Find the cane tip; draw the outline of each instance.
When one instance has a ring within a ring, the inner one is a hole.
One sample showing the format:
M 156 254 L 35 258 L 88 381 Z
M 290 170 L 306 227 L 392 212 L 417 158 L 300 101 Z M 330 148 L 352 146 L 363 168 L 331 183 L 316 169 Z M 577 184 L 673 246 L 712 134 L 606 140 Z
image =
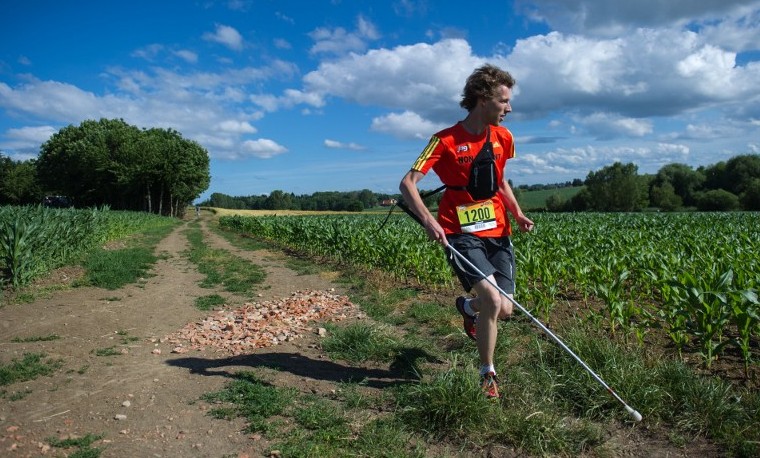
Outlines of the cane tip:
M 642 416 L 640 413 L 629 406 L 625 406 L 627 411 L 632 417 L 636 422 L 638 422 L 642 421 Z

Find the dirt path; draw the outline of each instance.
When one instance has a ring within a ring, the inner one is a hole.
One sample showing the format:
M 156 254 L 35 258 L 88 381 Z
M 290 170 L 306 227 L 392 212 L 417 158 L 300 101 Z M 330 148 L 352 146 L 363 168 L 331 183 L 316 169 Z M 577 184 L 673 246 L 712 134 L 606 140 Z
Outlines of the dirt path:
M 208 350 L 175 355 L 168 342 L 159 340 L 184 326 L 210 315 L 194 308 L 195 298 L 215 293 L 227 298 L 229 307 L 241 306 L 245 299 L 220 291 L 198 287 L 202 277 L 184 253 L 187 249 L 186 222 L 158 244 L 157 252 L 163 255 L 147 279 L 114 291 L 88 287 L 65 290 L 27 304 L 5 306 L 0 311 L 0 351 L 3 361 L 21 357 L 24 353 L 39 352 L 63 361 L 62 368 L 53 375 L 4 387 L 7 396 L 0 397 L 0 456 L 61 456 L 60 450 L 48 449 L 46 438 L 80 437 L 88 434 L 103 435 L 97 446 L 103 448 L 102 457 L 150 456 L 163 457 L 186 456 L 260 456 L 268 445 L 264 439 L 242 433 L 243 421 L 216 420 L 207 415 L 208 405 L 197 400 L 205 393 L 221 389 L 236 370 L 266 367 L 276 385 L 295 386 L 305 392 L 324 393 L 334 389 L 337 381 L 346 379 L 356 370 L 324 359 L 314 342 L 319 338 L 313 333 L 303 338 L 236 357 Z M 227 250 L 265 268 L 268 277 L 257 295 L 261 300 L 287 297 L 297 290 L 341 290 L 325 275 L 298 275 L 284 266 L 284 255 L 266 251 L 241 251 L 208 230 L 204 222 L 204 236 L 209 246 Z M 382 386 L 394 379 L 394 374 L 382 369 L 361 370 L 357 377 L 369 379 L 369 386 Z M 56 334 L 62 338 L 46 342 L 16 343 L 12 339 Z M 9 401 L 10 393 L 26 394 L 22 399 Z M 117 353 L 109 356 L 98 356 L 106 352 Z

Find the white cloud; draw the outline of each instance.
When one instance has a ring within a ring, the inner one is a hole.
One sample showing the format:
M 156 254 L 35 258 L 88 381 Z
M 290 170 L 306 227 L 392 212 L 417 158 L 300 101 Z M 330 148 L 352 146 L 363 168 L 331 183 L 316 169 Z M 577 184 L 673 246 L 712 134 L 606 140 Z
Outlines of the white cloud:
M 508 164 L 509 173 L 514 176 L 527 175 L 561 175 L 562 179 L 585 178 L 590 171 L 598 170 L 615 162 L 628 163 L 632 162 L 638 166 L 640 173 L 654 173 L 666 164 L 677 162 L 684 163 L 691 154 L 690 148 L 684 144 L 656 143 L 634 147 L 621 145 L 601 146 L 588 145 L 571 148 L 561 148 L 541 153 L 518 154 L 515 159 Z
M 251 88 L 273 77 L 288 77 L 296 71 L 294 65 L 276 60 L 266 67 L 249 67 L 225 69 L 217 73 L 205 72 L 184 73 L 157 67 L 144 71 L 129 71 L 119 68 L 109 69 L 102 77 L 114 82 L 116 91 L 102 95 L 83 90 L 73 85 L 54 81 L 41 81 L 29 78 L 26 83 L 12 87 L 0 81 L 0 109 L 28 118 L 46 120 L 50 123 L 59 123 L 58 128 L 68 124 L 78 125 L 86 119 L 119 118 L 139 127 L 156 127 L 176 129 L 186 137 L 195 140 L 208 149 L 212 158 L 239 158 L 244 135 L 256 133 L 257 129 L 251 124 L 265 114 L 245 104 Z M 11 140 L 6 132 L 0 139 L 11 154 L 19 153 L 21 146 Z M 276 148 L 269 152 L 253 152 L 267 158 L 277 152 Z M 38 151 L 40 142 L 33 146 Z
M 620 136 L 631 137 L 641 137 L 653 133 L 653 121 L 646 119 L 625 118 L 605 113 L 601 113 L 597 112 L 585 117 L 576 119 L 577 122 L 585 127 L 590 134 L 600 139 L 608 139 Z
M 756 4 L 755 9 L 749 8 L 742 10 L 730 15 L 721 21 L 713 21 L 702 27 L 700 32 L 708 43 L 712 43 L 723 48 L 734 52 L 751 51 L 760 49 L 760 9 Z
M 305 104 L 317 108 L 323 107 L 326 102 L 321 94 L 314 92 L 305 92 L 293 89 L 286 89 L 282 97 L 269 94 L 254 94 L 249 96 L 250 101 L 259 106 L 264 110 L 272 112 L 277 110 L 290 108 L 298 104 Z
M 230 10 L 244 12 L 248 11 L 252 5 L 252 0 L 228 0 L 227 5 Z
M 413 139 L 424 140 L 429 138 L 432 134 L 441 130 L 448 125 L 444 123 L 440 123 L 436 124 L 424 119 L 419 115 L 410 111 L 406 111 L 402 113 L 391 113 L 387 115 L 372 119 L 371 130 L 378 132 L 385 133 L 401 139 Z
M 190 63 L 197 63 L 198 59 L 198 54 L 190 50 L 184 49 L 173 50 L 164 45 L 154 43 L 135 50 L 131 53 L 131 57 L 137 57 L 145 60 L 151 62 L 159 61 L 163 58 L 165 54 L 178 57 L 184 61 Z
M 262 138 L 257 140 L 248 140 L 243 142 L 241 146 L 241 156 L 252 156 L 264 159 L 270 158 L 288 151 L 286 148 L 269 139 Z
M 207 32 L 203 34 L 203 39 L 213 42 L 219 43 L 235 51 L 241 51 L 244 46 L 244 41 L 242 36 L 235 28 L 225 25 L 217 24 L 216 29 L 213 33 Z
M 40 146 L 59 130 L 51 126 L 35 126 L 33 127 L 11 128 L 4 133 L 2 142 L 0 140 L 0 150 L 5 155 L 17 160 L 27 160 L 38 156 Z
M 400 16 L 405 17 L 411 17 L 417 14 L 424 14 L 427 10 L 427 5 L 426 1 L 422 0 L 398 0 L 393 2 L 392 7 L 395 13 Z
M 70 84 L 51 81 L 45 81 L 34 80 L 15 89 L 4 83 L 0 83 L 0 106 L 13 112 L 33 114 L 42 119 L 48 119 L 61 122 L 65 122 L 71 119 L 85 119 L 89 117 L 95 117 L 99 112 L 99 107 L 102 101 L 114 101 L 113 97 L 108 96 L 100 99 L 94 93 L 82 90 Z
M 42 143 L 48 140 L 51 136 L 57 132 L 57 129 L 50 126 L 37 126 L 35 127 L 28 127 L 8 129 L 7 134 L 6 132 L 7 137 L 23 142 Z
M 559 31 L 618 36 L 637 28 L 650 28 L 666 26 L 681 26 L 692 23 L 707 22 L 743 15 L 760 5 L 757 0 L 667 0 L 639 0 L 635 2 L 611 2 L 607 0 L 519 0 L 516 4 L 517 9 L 525 12 L 533 20 L 547 23 L 553 29 Z
M 348 143 L 344 143 L 339 141 L 328 139 L 324 139 L 324 145 L 329 148 L 334 149 L 346 149 L 356 151 L 360 151 L 367 149 L 363 146 L 352 142 Z
M 380 39 L 381 35 L 373 23 L 362 16 L 357 19 L 357 34 L 369 40 L 375 40 Z
M 308 35 L 316 42 L 309 51 L 314 54 L 326 53 L 337 54 L 343 54 L 352 51 L 363 51 L 366 47 L 365 41 L 361 37 L 356 34 L 347 32 L 345 28 L 339 27 L 334 29 L 320 28 L 314 30 Z
M 518 79 L 513 102 L 514 116 L 524 119 L 543 116 L 549 112 L 576 112 L 585 117 L 597 112 L 611 113 L 622 118 L 640 118 L 684 113 L 714 107 L 721 103 L 742 103 L 758 95 L 755 82 L 760 78 L 760 64 L 737 66 L 734 53 L 706 44 L 698 33 L 685 30 L 664 30 L 641 29 L 621 38 L 597 39 L 555 32 L 518 40 L 510 55 L 486 57 L 475 55 L 467 42 L 460 39 L 444 40 L 431 44 L 420 44 L 374 49 L 361 54 L 352 53 L 337 59 L 322 62 L 317 69 L 303 76 L 303 89 L 292 94 L 303 100 L 306 93 L 321 101 L 333 95 L 354 103 L 412 112 L 435 122 L 451 121 L 464 115 L 458 104 L 464 80 L 473 68 L 489 61 L 509 70 Z M 282 96 L 271 108 L 304 102 Z M 641 123 L 628 128 L 636 130 Z
M 278 49 L 283 49 L 288 50 L 292 49 L 292 44 L 291 46 L 290 42 L 285 39 L 279 38 L 277 38 L 273 40 L 273 42 L 274 46 Z
M 197 63 L 198 59 L 198 55 L 194 52 L 189 50 L 178 50 L 173 53 L 185 61 L 189 63 Z
M 340 26 L 333 29 L 322 27 L 316 29 L 309 34 L 310 38 L 315 42 L 310 51 L 313 54 L 329 54 L 342 55 L 351 52 L 360 52 L 365 50 L 367 46 L 367 41 L 377 40 L 381 35 L 373 23 L 365 18 L 360 16 L 357 20 L 357 27 L 355 31 L 350 32 Z
M 597 38 L 554 32 L 518 40 L 509 55 L 483 56 L 475 55 L 466 40 L 456 39 L 370 50 L 361 54 L 353 53 L 324 62 L 303 77 L 303 88 L 278 96 L 268 95 L 262 98 L 262 106 L 274 110 L 302 103 L 320 106 L 332 97 L 339 97 L 350 103 L 386 108 L 397 114 L 375 116 L 371 128 L 375 131 L 388 133 L 401 138 L 418 138 L 431 135 L 430 125 L 449 124 L 465 115 L 458 105 L 463 82 L 472 69 L 486 62 L 497 64 L 510 71 L 518 80 L 513 101 L 514 121 L 534 119 L 554 112 L 555 119 L 574 119 L 586 129 L 582 132 L 599 138 L 630 137 L 640 138 L 654 134 L 655 119 L 670 116 L 695 116 L 704 111 L 722 109 L 731 117 L 760 117 L 760 94 L 755 83 L 760 77 L 760 64 L 736 65 L 736 54 L 706 42 L 706 37 L 695 31 L 675 28 L 649 29 L 640 28 L 618 38 Z
M 463 82 L 475 66 L 484 63 L 483 59 L 473 56 L 468 43 L 462 40 L 446 40 L 431 44 L 420 43 L 413 45 L 371 50 L 364 54 L 352 54 L 336 60 L 322 62 L 317 69 L 304 76 L 304 92 L 317 94 L 321 97 L 337 96 L 354 103 L 413 111 L 426 118 L 439 121 L 451 119 L 462 114 L 458 104 Z
M 236 133 L 245 134 L 250 134 L 258 132 L 251 124 L 245 121 L 231 120 L 226 120 L 218 123 L 218 129 L 224 132 Z
M 144 59 L 150 61 L 154 60 L 165 48 L 163 45 L 154 43 L 137 49 L 131 53 L 132 56 Z
M 295 20 L 291 17 L 284 14 L 280 12 L 275 12 L 275 17 L 276 17 L 285 22 L 292 25 L 295 24 Z
M 757 96 L 756 82 L 760 74 L 760 67 L 754 65 L 736 66 L 734 54 L 703 43 L 699 34 L 684 30 L 658 30 L 642 29 L 618 39 L 594 39 L 555 32 L 518 41 L 511 55 L 506 57 L 502 65 L 512 70 L 518 81 L 514 105 L 516 113 L 527 116 L 541 116 L 550 111 L 559 110 L 574 110 L 591 113 L 598 111 L 614 112 L 627 117 L 640 117 L 675 114 L 712 107 L 721 102 L 738 101 Z
M 711 140 L 734 136 L 739 136 L 743 134 L 742 130 L 737 125 L 729 125 L 725 123 L 712 123 L 708 124 L 688 124 L 683 132 L 679 135 L 678 139 L 703 140 Z

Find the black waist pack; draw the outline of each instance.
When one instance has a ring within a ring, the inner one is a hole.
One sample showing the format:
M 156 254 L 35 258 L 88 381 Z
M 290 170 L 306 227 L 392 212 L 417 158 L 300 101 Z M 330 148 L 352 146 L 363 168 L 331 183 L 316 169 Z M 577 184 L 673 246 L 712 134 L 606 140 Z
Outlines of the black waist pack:
M 473 200 L 484 200 L 493 197 L 499 189 L 498 175 L 493 150 L 493 145 L 490 141 L 490 125 L 487 129 L 487 138 L 485 143 L 471 164 L 468 183 L 466 187 L 456 186 L 447 186 L 451 189 L 458 190 L 465 190 L 469 193 Z

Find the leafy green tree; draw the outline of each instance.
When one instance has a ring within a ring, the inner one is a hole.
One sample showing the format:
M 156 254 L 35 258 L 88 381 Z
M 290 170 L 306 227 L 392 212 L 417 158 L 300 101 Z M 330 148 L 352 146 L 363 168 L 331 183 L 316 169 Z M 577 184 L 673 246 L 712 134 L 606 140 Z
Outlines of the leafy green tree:
M 139 133 L 138 129 L 129 125 L 122 120 L 110 120 L 102 119 L 98 121 L 87 120 L 77 127 L 70 125 L 65 127 L 51 137 L 42 147 L 37 163 L 39 181 L 44 189 L 54 194 L 63 194 L 74 198 L 77 206 L 95 206 L 110 205 L 116 208 L 122 208 L 119 204 L 121 193 L 117 176 L 118 167 L 116 166 L 128 145 L 128 139 L 133 138 Z
M 565 211 L 567 207 L 568 202 L 558 193 L 554 193 L 549 196 L 546 200 L 546 207 L 548 211 L 553 212 L 558 212 Z
M 760 178 L 756 178 L 748 182 L 743 192 L 740 196 L 740 201 L 744 210 L 755 211 L 760 211 Z
M 729 185 L 726 178 L 726 162 L 722 161 L 709 166 L 701 166 L 696 170 L 705 176 L 704 189 L 708 190 L 713 189 L 726 189 Z
M 695 195 L 702 187 L 705 181 L 705 175 L 697 171 L 685 164 L 674 163 L 663 166 L 658 172 L 652 182 L 653 187 L 659 187 L 667 190 L 667 187 L 663 188 L 664 184 L 669 184 L 673 188 L 673 192 L 680 197 L 684 205 L 690 206 L 695 204 Z M 667 199 L 673 201 L 671 196 L 663 195 Z M 662 207 L 663 206 L 652 203 L 653 205 Z
M 183 214 L 187 206 L 203 192 L 210 185 L 209 161 L 208 152 L 196 142 L 184 139 L 179 133 L 170 129 L 162 132 L 164 139 L 161 143 L 164 160 L 161 168 L 162 172 L 160 186 L 162 196 L 159 203 L 163 206 L 167 198 L 169 206 L 169 215 L 179 215 Z
M 364 204 L 359 200 L 350 200 L 346 206 L 346 211 L 355 212 L 360 212 L 364 210 Z
M 38 176 L 41 184 L 45 190 L 73 197 L 79 207 L 108 205 L 115 209 L 143 210 L 166 215 L 179 216 L 184 213 L 185 208 L 207 188 L 210 182 L 208 153 L 198 143 L 184 139 L 177 131 L 162 129 L 141 130 L 120 120 L 102 119 L 98 121 L 86 120 L 78 126 L 67 126 L 54 135 L 43 145 L 37 162 Z
M 707 191 L 697 197 L 697 208 L 701 211 L 732 211 L 740 209 L 741 207 L 738 196 L 730 192 L 723 189 L 716 189 Z
M 376 206 L 378 202 L 378 198 L 377 198 L 375 193 L 368 189 L 364 189 L 358 192 L 357 198 L 362 204 L 363 208 L 370 208 Z
M 589 211 L 592 207 L 592 198 L 588 188 L 585 187 L 582 189 L 570 199 L 570 211 Z
M 744 192 L 754 179 L 760 178 L 760 155 L 755 154 L 751 155 L 741 155 L 735 156 L 725 162 L 719 162 L 711 166 L 698 169 L 705 175 L 706 179 L 704 186 L 705 190 L 718 189 L 723 189 L 738 195 Z
M 220 193 L 212 193 L 209 199 L 205 202 L 201 203 L 202 205 L 220 208 L 232 209 L 236 209 L 255 208 L 245 206 L 245 202 L 239 198 L 232 197 L 228 195 Z
M 651 205 L 659 208 L 664 211 L 674 211 L 683 206 L 683 200 L 675 191 L 674 186 L 669 182 L 665 182 L 660 185 L 653 185 L 650 191 L 650 199 Z
M 21 205 L 39 203 L 42 197 L 42 192 L 38 184 L 36 177 L 36 166 L 34 160 L 22 161 L 15 161 L 0 154 L 0 205 L 4 204 Z
M 287 193 L 281 190 L 274 190 L 268 197 L 265 202 L 265 208 L 275 210 L 283 209 L 284 210 L 289 209 L 293 209 L 293 197 L 294 197 L 292 193 Z
M 725 174 L 728 186 L 723 188 L 737 195 L 744 191 L 751 184 L 754 179 L 760 178 L 760 155 L 756 154 L 754 155 L 741 155 L 733 157 L 726 162 Z
M 586 179 L 585 183 L 589 193 L 591 209 L 599 211 L 634 211 L 641 210 L 648 202 L 646 191 L 642 186 L 642 182 L 637 175 L 638 167 L 632 163 L 624 164 L 617 162 L 612 165 L 603 168 L 596 172 L 590 172 Z

